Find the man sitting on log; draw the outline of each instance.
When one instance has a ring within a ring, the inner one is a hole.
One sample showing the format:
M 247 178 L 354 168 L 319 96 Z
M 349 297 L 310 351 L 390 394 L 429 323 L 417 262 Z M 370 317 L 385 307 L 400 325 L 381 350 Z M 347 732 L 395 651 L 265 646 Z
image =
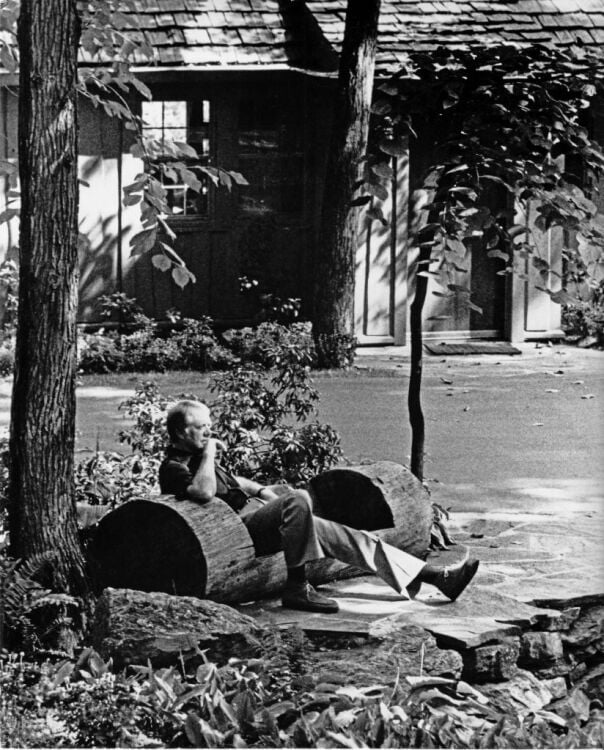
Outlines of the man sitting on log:
M 309 561 L 330 557 L 378 575 L 400 594 L 406 590 L 409 596 L 415 596 L 423 582 L 434 585 L 451 600 L 455 600 L 472 580 L 478 568 L 478 560 L 471 560 L 450 569 L 432 566 L 405 552 L 385 543 L 373 534 L 348 527 L 313 515 L 312 491 L 291 489 L 281 496 L 254 480 L 229 475 L 216 461 L 218 449 L 225 449 L 224 444 L 212 435 L 212 422 L 209 410 L 202 402 L 183 400 L 168 411 L 167 424 L 170 444 L 159 472 L 161 493 L 204 503 L 217 496 L 229 504 L 240 517 L 250 534 L 257 557 L 283 551 L 287 567 L 287 581 L 282 596 L 282 605 L 294 609 L 327 613 L 339 611 L 336 601 L 320 594 L 307 582 L 304 565 Z

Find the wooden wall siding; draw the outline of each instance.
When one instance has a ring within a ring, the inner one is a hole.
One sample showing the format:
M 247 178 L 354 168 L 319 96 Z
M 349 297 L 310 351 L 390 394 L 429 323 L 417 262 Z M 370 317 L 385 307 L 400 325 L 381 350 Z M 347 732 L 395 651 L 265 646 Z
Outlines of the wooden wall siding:
M 241 212 L 237 190 L 212 190 L 210 215 L 189 221 L 175 220 L 172 225 L 177 233 L 176 249 L 197 278 L 197 282 L 181 289 L 172 282 L 169 275 L 154 268 L 149 256 L 131 257 L 129 239 L 139 228 L 139 207 L 122 207 L 120 199 L 121 188 L 130 183 L 143 168 L 142 162 L 129 154 L 129 131 L 83 103 L 81 116 L 80 166 L 82 178 L 89 184 L 81 190 L 81 229 L 86 238 L 81 257 L 80 322 L 99 322 L 99 296 L 121 290 L 135 298 L 149 316 L 162 320 L 173 307 L 189 318 L 209 315 L 224 325 L 250 323 L 256 310 L 249 299 L 240 293 L 238 277 L 254 270 L 264 263 L 268 283 L 275 283 L 275 291 L 285 296 L 308 297 L 307 283 L 314 236 L 308 205 L 315 191 L 306 175 L 309 167 L 304 165 L 306 182 L 309 186 L 298 216 Z M 240 98 L 262 93 L 266 86 L 199 84 L 157 86 L 156 95 L 174 99 L 187 98 L 192 90 L 212 99 L 214 158 L 216 163 L 227 168 L 240 169 L 236 143 L 237 106 Z M 306 93 L 301 89 L 296 99 L 301 107 Z M 305 143 L 304 152 L 314 159 L 314 150 Z M 305 128 L 304 118 L 298 118 L 297 126 Z M 276 85 L 271 91 L 281 90 Z
M 368 220 L 362 210 L 360 218 L 361 225 L 359 246 L 357 252 L 355 300 L 356 333 L 359 344 L 405 344 L 406 303 L 407 299 L 406 268 L 408 244 L 407 237 L 408 163 L 408 157 L 400 157 L 394 165 L 395 174 L 389 198 L 385 201 L 373 200 L 381 207 L 388 225 L 384 226 L 380 222 Z
M 561 306 L 552 302 L 548 294 L 536 287 L 555 289 L 560 289 L 560 275 L 562 271 L 562 252 L 564 241 L 564 233 L 560 227 L 555 227 L 545 232 L 533 226 L 538 215 L 535 207 L 531 206 L 529 213 L 529 223 L 532 228 L 532 240 L 536 247 L 536 255 L 549 263 L 551 271 L 544 275 L 540 274 L 538 269 L 530 259 L 526 259 L 523 264 L 528 278 L 524 283 L 525 304 L 524 309 L 524 328 L 527 334 L 548 332 L 560 328 L 561 318 Z

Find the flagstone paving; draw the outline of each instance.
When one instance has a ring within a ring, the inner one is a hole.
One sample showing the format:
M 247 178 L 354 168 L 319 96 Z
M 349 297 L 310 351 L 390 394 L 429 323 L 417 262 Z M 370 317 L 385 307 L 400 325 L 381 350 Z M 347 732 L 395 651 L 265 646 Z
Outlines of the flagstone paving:
M 338 600 L 341 612 L 331 615 L 305 613 L 281 608 L 278 598 L 243 606 L 242 610 L 264 622 L 270 621 L 279 626 L 296 625 L 309 632 L 348 633 L 352 635 L 385 636 L 402 624 L 419 625 L 435 635 L 440 645 L 459 649 L 471 648 L 521 632 L 523 628 L 535 625 L 546 630 L 557 621 L 561 608 L 604 600 L 604 566 L 603 562 L 604 514 L 601 508 L 590 508 L 589 512 L 571 510 L 551 516 L 513 511 L 493 513 L 461 513 L 452 517 L 450 527 L 461 548 L 467 547 L 470 555 L 481 560 L 481 566 L 473 584 L 452 604 L 432 586 L 424 586 L 416 600 L 410 601 L 396 594 L 377 578 L 368 576 L 334 583 L 320 589 Z

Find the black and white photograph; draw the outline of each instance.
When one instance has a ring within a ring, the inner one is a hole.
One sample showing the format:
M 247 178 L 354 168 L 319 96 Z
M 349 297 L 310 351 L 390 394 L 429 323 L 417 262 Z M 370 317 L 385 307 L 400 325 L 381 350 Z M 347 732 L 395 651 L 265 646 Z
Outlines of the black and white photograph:
M 604 737 L 604 0 L 0 0 L 0 748 L 603 748 Z

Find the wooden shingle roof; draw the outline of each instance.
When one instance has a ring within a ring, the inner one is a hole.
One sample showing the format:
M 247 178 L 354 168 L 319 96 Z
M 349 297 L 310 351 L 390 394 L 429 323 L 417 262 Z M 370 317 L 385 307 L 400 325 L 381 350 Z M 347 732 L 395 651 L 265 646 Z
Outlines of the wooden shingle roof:
M 343 35 L 347 0 L 307 0 L 306 4 L 289 0 L 136 0 L 136 21 L 144 38 L 154 47 L 158 66 L 213 67 L 247 66 L 298 67 L 313 70 L 334 70 L 337 66 L 337 54 Z M 410 49 L 429 50 L 439 46 L 462 47 L 485 42 L 497 43 L 514 42 L 519 44 L 550 43 L 566 47 L 580 44 L 599 47 L 604 44 L 604 0 L 382 0 L 379 31 L 378 72 L 384 72 L 400 63 Z

